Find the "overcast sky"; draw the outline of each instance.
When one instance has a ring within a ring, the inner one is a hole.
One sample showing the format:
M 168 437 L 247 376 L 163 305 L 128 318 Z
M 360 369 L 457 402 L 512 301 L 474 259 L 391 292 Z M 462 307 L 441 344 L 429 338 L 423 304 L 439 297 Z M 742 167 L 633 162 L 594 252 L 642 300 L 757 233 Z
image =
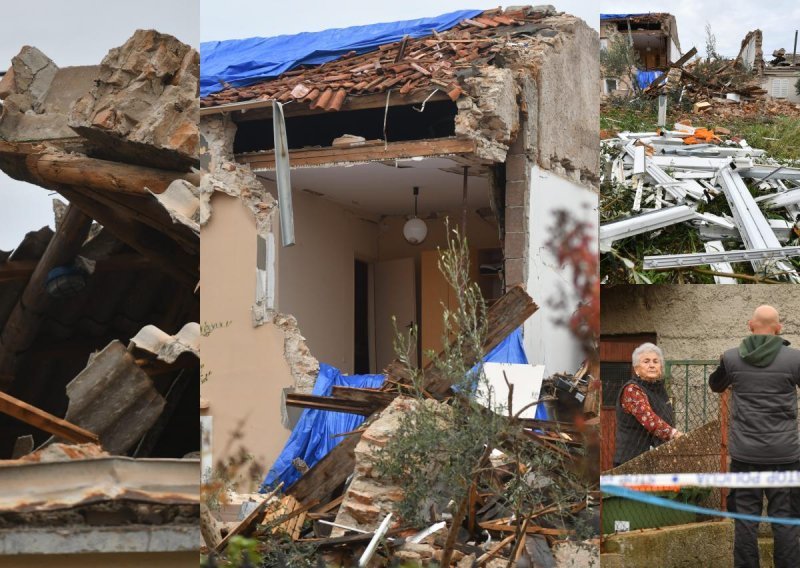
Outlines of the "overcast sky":
M 121 45 L 138 29 L 155 29 L 175 36 L 184 42 L 197 47 L 199 40 L 199 0 L 139 0 L 132 2 L 121 0 L 98 1 L 94 0 L 42 0 L 37 2 L 4 2 L 0 19 L 0 69 L 5 70 L 23 45 L 34 45 L 52 59 L 59 67 L 98 64 L 110 49 Z M 51 200 L 57 196 L 40 187 L 14 181 L 0 171 L 0 250 L 11 250 L 19 244 L 26 232 L 52 224 L 53 218 Z

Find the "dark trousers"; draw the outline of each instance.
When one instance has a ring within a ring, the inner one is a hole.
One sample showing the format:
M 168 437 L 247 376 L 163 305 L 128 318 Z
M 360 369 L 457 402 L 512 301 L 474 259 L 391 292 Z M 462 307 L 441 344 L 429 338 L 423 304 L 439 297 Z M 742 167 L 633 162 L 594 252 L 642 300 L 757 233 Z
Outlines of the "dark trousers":
M 761 516 L 764 495 L 767 499 L 767 516 L 779 518 L 789 518 L 796 517 L 795 509 L 797 496 L 791 488 L 739 488 L 732 491 L 729 497 L 729 509 L 742 514 Z M 734 535 L 734 568 L 759 568 L 758 529 L 758 522 L 736 519 Z M 774 568 L 796 568 L 800 559 L 800 531 L 797 526 L 776 523 L 772 525 L 774 548 Z M 800 461 L 786 464 L 752 464 L 731 460 L 730 472 L 775 471 L 787 471 L 800 470 Z

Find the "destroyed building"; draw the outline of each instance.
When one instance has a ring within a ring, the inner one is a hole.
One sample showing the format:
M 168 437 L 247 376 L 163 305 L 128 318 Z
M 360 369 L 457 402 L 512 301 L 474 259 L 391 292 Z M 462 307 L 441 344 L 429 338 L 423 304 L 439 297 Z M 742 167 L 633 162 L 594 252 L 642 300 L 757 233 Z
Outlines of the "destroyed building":
M 298 408 L 337 410 L 368 416 L 373 429 L 404 401 L 394 391 L 352 388 L 333 381 L 333 396 L 310 394 L 323 378 L 356 375 L 396 379 L 393 316 L 398 329 L 420 328 L 412 363 L 424 367 L 443 346 L 442 305 L 453 307 L 454 295 L 437 269 L 438 249 L 447 245 L 447 224 L 465 233 L 471 252 L 472 273 L 490 307 L 487 353 L 520 326 L 526 359 L 548 376 L 588 377 L 583 348 L 563 323 L 579 305 L 567 268 L 560 266 L 549 246 L 559 210 L 595 231 L 597 199 L 597 58 L 597 34 L 579 19 L 543 6 L 454 13 L 418 21 L 352 28 L 346 31 L 202 44 L 201 121 L 203 178 L 201 182 L 203 359 L 209 377 L 202 385 L 204 432 L 215 464 L 226 457 L 234 438 L 266 471 L 279 454 L 297 421 Z M 359 521 L 368 534 L 340 537 L 366 546 L 390 506 L 384 499 L 360 505 L 339 492 L 351 473 L 369 470 L 360 460 L 370 452 L 362 429 L 347 433 L 335 447 L 316 464 L 293 461 L 301 477 L 283 490 L 286 510 L 332 519 L 365 508 L 371 512 Z M 289 61 L 274 62 L 295 40 L 323 46 L 333 54 L 324 61 L 312 50 Z M 358 45 L 328 45 L 331 36 L 357 38 Z M 450 384 L 430 384 L 427 392 L 441 398 Z M 274 50 L 257 59 L 250 41 Z M 280 168 L 287 155 L 291 192 L 282 192 L 288 171 Z M 222 548 L 217 535 L 205 539 L 210 548 Z M 261 512 L 237 525 L 254 527 Z M 376 482 L 368 476 L 356 485 L 369 488 Z M 233 74 L 233 70 L 251 69 L 249 77 Z M 238 484 L 243 492 L 259 479 Z
M 24 46 L 0 81 L 0 169 L 13 178 L 61 194 L 54 203 L 55 231 L 47 227 L 28 233 L 13 251 L 0 253 L 0 552 L 18 566 L 110 566 L 177 566 L 194 561 L 199 534 L 199 437 L 197 401 L 199 397 L 199 303 L 196 288 L 199 278 L 197 81 L 199 73 L 198 52 L 171 36 L 140 29 L 123 45 L 110 50 L 100 65 L 60 68 L 36 47 Z
M 637 14 L 600 14 L 600 48 L 605 50 L 612 39 L 620 35 L 627 37 L 636 55 L 639 66 L 637 70 L 637 79 L 640 88 L 646 87 L 655 76 L 655 72 L 666 72 L 671 63 L 678 60 L 682 54 L 679 41 L 676 19 L 673 15 L 666 13 L 641 13 Z M 601 79 L 601 94 L 606 95 L 624 96 L 630 94 L 628 85 L 617 77 L 603 77 Z
M 202 388 L 214 429 L 214 452 L 220 451 L 237 421 L 246 418 L 245 446 L 267 463 L 275 457 L 288 435 L 292 416 L 281 417 L 281 400 L 286 390 L 309 393 L 315 382 L 319 360 L 349 373 L 379 373 L 394 359 L 392 314 L 401 329 L 414 322 L 420 326 L 419 362 L 425 364 L 424 351 L 441 349 L 441 302 L 447 303 L 447 289 L 436 267 L 436 247 L 445 245 L 444 217 L 463 228 L 474 252 L 474 274 L 490 303 L 517 284 L 524 286 L 542 307 L 525 325 L 524 344 L 530 360 L 546 365 L 546 374 L 579 369 L 583 355 L 566 328 L 555 327 L 547 299 L 568 283 L 546 248 L 556 209 L 565 209 L 592 224 L 596 218 L 596 139 L 597 98 L 591 86 L 597 71 L 595 59 L 585 57 L 597 36 L 583 21 L 547 8 L 481 12 L 445 31 L 378 46 L 364 54 L 349 53 L 320 66 L 305 66 L 241 87 L 226 86 L 200 98 L 205 174 L 201 186 L 203 318 L 220 326 L 203 339 L 204 363 L 212 375 Z M 283 101 L 288 139 L 296 245 L 281 247 L 276 196 L 272 100 Z M 419 187 L 418 214 L 429 232 L 421 245 L 410 245 L 402 231 L 415 206 L 414 187 Z
M 794 46 L 791 53 L 783 48 L 773 51 L 771 60 L 761 64 L 762 87 L 774 99 L 784 99 L 789 102 L 800 104 L 800 95 L 797 91 L 797 85 L 800 80 L 800 58 L 797 53 L 797 32 L 795 32 Z

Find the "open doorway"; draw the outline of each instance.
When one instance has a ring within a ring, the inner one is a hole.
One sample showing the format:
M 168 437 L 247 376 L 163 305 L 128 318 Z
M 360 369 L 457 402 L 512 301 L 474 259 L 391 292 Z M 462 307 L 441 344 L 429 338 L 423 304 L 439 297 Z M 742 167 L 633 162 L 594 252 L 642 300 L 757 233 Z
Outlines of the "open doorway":
M 367 374 L 371 372 L 370 362 L 369 317 L 370 313 L 369 276 L 369 263 L 356 259 L 354 263 L 354 374 Z

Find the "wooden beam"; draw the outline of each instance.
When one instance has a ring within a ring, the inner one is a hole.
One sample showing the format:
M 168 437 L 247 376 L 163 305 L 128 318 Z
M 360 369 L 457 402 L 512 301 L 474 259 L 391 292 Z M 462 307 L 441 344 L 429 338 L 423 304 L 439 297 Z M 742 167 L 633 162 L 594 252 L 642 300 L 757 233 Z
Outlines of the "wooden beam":
M 86 430 L 0 391 L 0 411 L 21 421 L 53 435 L 67 440 L 74 443 L 89 443 L 100 444 L 99 438 L 94 434 Z
M 29 348 L 37 334 L 42 317 L 51 300 L 45 288 L 48 273 L 53 268 L 70 263 L 79 252 L 88 234 L 93 219 L 88 216 L 76 206 L 70 205 L 33 272 L 21 296 L 12 310 L 0 335 L 0 390 L 6 390 L 13 380 L 17 354 Z
M 154 265 L 178 280 L 194 286 L 199 281 L 199 262 L 197 256 L 185 251 L 167 236 L 150 227 L 127 216 L 125 212 L 107 206 L 66 185 L 57 190 L 73 203 L 88 213 L 118 239 L 152 261 Z
M 343 401 L 362 402 L 366 404 L 383 408 L 387 406 L 395 398 L 395 394 L 375 389 L 350 387 L 334 385 L 332 389 L 332 396 Z
M 147 258 L 139 254 L 133 253 L 125 253 L 114 255 L 104 259 L 97 260 L 95 266 L 95 273 L 112 272 L 124 272 L 150 269 L 154 268 L 153 263 Z M 30 261 L 8 261 L 0 265 L 0 283 L 19 280 L 26 281 L 31 277 L 39 260 L 32 260 Z
M 394 142 L 352 147 L 332 147 L 289 150 L 289 160 L 292 167 L 304 167 L 348 163 L 361 163 L 373 161 L 472 153 L 476 150 L 476 142 L 470 139 L 450 138 L 428 139 L 430 140 Z M 236 155 L 237 162 L 249 165 L 253 170 L 275 170 L 274 150 Z
M 273 117 L 271 111 L 272 100 L 255 100 L 232 103 L 210 107 L 201 107 L 199 116 L 206 116 L 215 114 L 232 113 L 235 122 L 258 120 L 269 120 Z M 377 108 L 384 108 L 386 104 L 386 92 L 366 95 L 348 95 L 339 112 Z M 390 106 L 401 106 L 420 103 L 431 95 L 431 89 L 421 89 L 404 95 L 393 91 L 390 97 Z M 326 113 L 323 109 L 311 109 L 307 104 L 293 103 L 284 107 L 284 117 L 300 116 Z M 450 100 L 446 92 L 439 90 L 427 102 Z
M 173 180 L 184 179 L 195 185 L 200 185 L 200 174 L 164 170 L 142 166 L 91 158 L 80 154 L 68 154 L 57 152 L 45 151 L 27 155 L 25 162 L 33 180 L 46 187 L 53 183 L 86 187 L 97 190 L 149 197 L 148 189 L 154 193 L 163 193 Z
M 361 402 L 342 400 L 333 397 L 309 395 L 298 393 L 290 393 L 286 395 L 286 402 L 287 406 L 341 412 L 369 416 L 376 410 L 375 406 Z
M 361 436 L 358 432 L 346 437 L 315 465 L 291 486 L 287 489 L 287 493 L 293 496 L 299 501 L 305 503 L 315 500 L 325 500 L 330 493 L 343 483 L 352 472 L 355 465 L 354 450 Z M 497 345 L 512 331 L 521 325 L 538 307 L 521 286 L 514 286 L 488 310 L 487 321 L 489 328 L 484 346 L 484 355 Z M 439 378 L 426 383 L 432 394 L 443 394 L 449 390 L 451 385 L 446 381 Z M 376 418 L 377 412 L 365 421 L 364 428 Z M 428 364 L 425 371 L 432 374 L 432 364 Z M 390 364 L 390 368 L 398 368 Z

